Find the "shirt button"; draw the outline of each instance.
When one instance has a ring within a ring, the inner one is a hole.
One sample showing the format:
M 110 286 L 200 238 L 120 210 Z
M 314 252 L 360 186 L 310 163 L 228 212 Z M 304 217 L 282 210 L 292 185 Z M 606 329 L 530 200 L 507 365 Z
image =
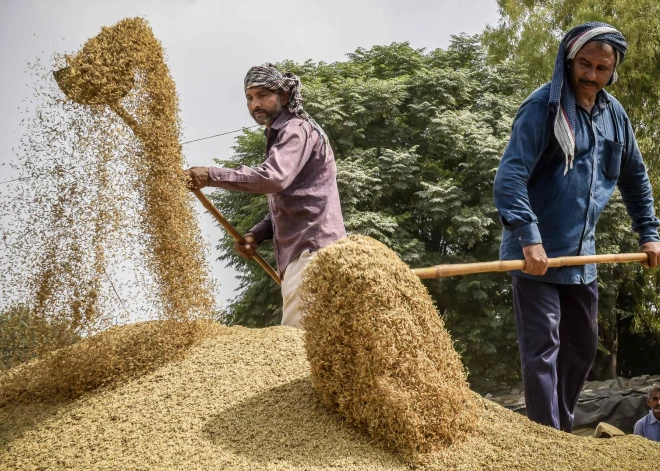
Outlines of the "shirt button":
M 518 238 L 521 242 L 523 238 L 522 237 L 518 237 Z

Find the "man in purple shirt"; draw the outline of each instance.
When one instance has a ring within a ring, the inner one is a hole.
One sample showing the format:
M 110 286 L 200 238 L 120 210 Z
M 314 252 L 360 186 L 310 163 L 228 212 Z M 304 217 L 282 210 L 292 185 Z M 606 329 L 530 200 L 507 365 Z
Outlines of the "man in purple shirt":
M 300 328 L 301 314 L 299 308 L 298 294 L 302 272 L 316 251 L 346 236 L 336 181 L 336 164 L 327 137 L 319 125 L 303 110 L 300 78 L 290 73 L 283 74 L 270 63 L 249 69 L 244 84 L 248 110 L 257 123 L 266 126 L 267 157 L 264 163 L 256 167 L 240 166 L 236 169 L 195 167 L 186 170 L 192 188 L 199 189 L 208 186 L 268 195 L 269 213 L 244 236 L 244 244 L 236 243 L 235 248 L 242 257 L 249 259 L 254 255 L 257 246 L 266 239 L 273 239 L 275 257 L 282 281 L 283 311 L 282 324 Z

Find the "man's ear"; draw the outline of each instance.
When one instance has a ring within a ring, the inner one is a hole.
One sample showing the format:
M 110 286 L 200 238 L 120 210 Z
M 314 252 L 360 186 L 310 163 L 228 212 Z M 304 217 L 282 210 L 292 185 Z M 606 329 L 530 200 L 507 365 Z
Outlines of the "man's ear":
M 290 97 L 290 92 L 286 91 L 281 91 L 280 94 L 281 102 L 282 106 L 286 107 L 288 105 Z

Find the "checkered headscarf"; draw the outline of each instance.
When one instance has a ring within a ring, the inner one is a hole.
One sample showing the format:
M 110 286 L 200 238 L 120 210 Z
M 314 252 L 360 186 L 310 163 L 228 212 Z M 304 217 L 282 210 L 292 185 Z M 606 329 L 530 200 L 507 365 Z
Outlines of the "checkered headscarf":
M 246 90 L 253 87 L 263 87 L 274 92 L 279 92 L 281 91 L 290 93 L 289 101 L 286 108 L 292 113 L 304 119 L 308 119 L 309 115 L 303 110 L 303 100 L 301 94 L 302 84 L 299 77 L 289 72 L 282 74 L 273 64 L 267 63 L 261 66 L 257 66 L 250 68 L 244 80 L 244 85 Z
M 302 85 L 301 81 L 299 77 L 290 72 L 283 74 L 271 63 L 267 63 L 261 66 L 257 66 L 250 68 L 244 80 L 244 86 L 245 90 L 254 87 L 263 87 L 271 91 L 276 92 L 284 91 L 290 94 L 287 108 L 290 112 L 303 119 L 310 122 L 313 127 L 319 134 L 323 140 L 327 151 L 328 139 L 325 133 L 318 123 L 310 117 L 308 113 L 303 110 L 303 101 L 301 93 Z
M 615 54 L 615 69 L 612 76 L 607 85 L 614 83 L 618 78 L 616 67 L 623 61 L 627 48 L 627 44 L 622 34 L 609 24 L 598 22 L 590 22 L 574 28 L 563 37 L 556 59 L 551 85 L 549 104 L 549 113 L 554 119 L 554 133 L 566 157 L 566 164 L 564 175 L 572 168 L 575 154 L 575 131 L 577 115 L 575 94 L 570 86 L 563 87 L 563 83 L 569 81 L 565 61 L 574 59 L 578 52 L 584 45 L 593 40 L 604 41 L 613 47 Z

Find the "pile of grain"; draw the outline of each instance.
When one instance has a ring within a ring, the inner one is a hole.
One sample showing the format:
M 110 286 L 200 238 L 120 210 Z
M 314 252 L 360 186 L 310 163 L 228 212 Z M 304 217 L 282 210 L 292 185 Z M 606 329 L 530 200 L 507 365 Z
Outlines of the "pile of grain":
M 425 287 L 398 256 L 384 245 L 368 237 L 351 236 L 319 251 L 304 273 L 301 294 L 307 355 L 311 368 L 313 384 L 331 410 L 336 410 L 351 423 L 363 427 L 376 438 L 382 438 L 394 448 L 407 453 L 429 452 L 461 440 L 474 431 L 477 418 L 477 406 L 468 386 L 462 363 Z
M 0 405 L 11 407 L 13 403 L 45 399 L 78 397 L 85 392 L 102 387 L 113 386 L 155 370 L 167 362 L 181 358 L 198 339 L 221 333 L 225 331 L 217 322 L 199 320 L 195 321 L 154 321 L 137 323 L 127 328 L 113 327 L 71 346 L 50 352 L 37 359 L 9 370 L 0 377 Z
M 217 315 L 212 284 L 191 195 L 185 186 L 177 93 L 163 57 L 163 49 L 144 19 L 126 19 L 89 40 L 78 53 L 55 58 L 53 66 L 33 65 L 33 70 L 40 75 L 36 109 L 28 122 L 22 148 L 21 172 L 25 179 L 1 197 L 0 220 L 12 222 L 3 237 L 5 251 L 0 252 L 0 310 L 11 314 L 2 317 L 0 338 L 16 338 L 23 342 L 4 352 L 3 364 L 8 366 L 36 356 L 43 359 L 0 376 L 0 400 L 9 400 L 25 394 L 42 397 L 57 393 L 68 395 L 116 382 L 149 370 L 179 356 L 206 336 L 215 334 L 215 327 L 203 320 Z M 68 350 L 61 349 L 80 339 L 119 325 L 149 319 L 168 320 L 159 327 L 141 326 L 133 337 L 119 338 L 112 329 Z M 58 83 L 66 90 L 66 96 L 59 90 L 52 73 L 55 68 Z
M 38 401 L 0 408 L 0 469 L 22 471 L 41 469 L 90 470 L 133 469 L 170 470 L 304 470 L 381 471 L 410 469 L 410 465 L 387 447 L 347 424 L 336 414 L 329 412 L 312 386 L 302 333 L 295 329 L 283 327 L 256 329 L 237 328 L 225 329 L 226 334 L 206 340 L 181 360 L 167 364 L 145 376 L 114 389 L 89 393 L 74 401 Z M 439 451 L 416 457 L 414 467 L 428 470 L 619 471 L 652 469 L 660 458 L 660 445 L 635 436 L 618 437 L 608 440 L 574 436 L 532 423 L 525 418 L 486 400 L 477 399 L 479 427 L 464 440 Z M 131 326 L 120 328 L 116 334 L 132 335 Z

